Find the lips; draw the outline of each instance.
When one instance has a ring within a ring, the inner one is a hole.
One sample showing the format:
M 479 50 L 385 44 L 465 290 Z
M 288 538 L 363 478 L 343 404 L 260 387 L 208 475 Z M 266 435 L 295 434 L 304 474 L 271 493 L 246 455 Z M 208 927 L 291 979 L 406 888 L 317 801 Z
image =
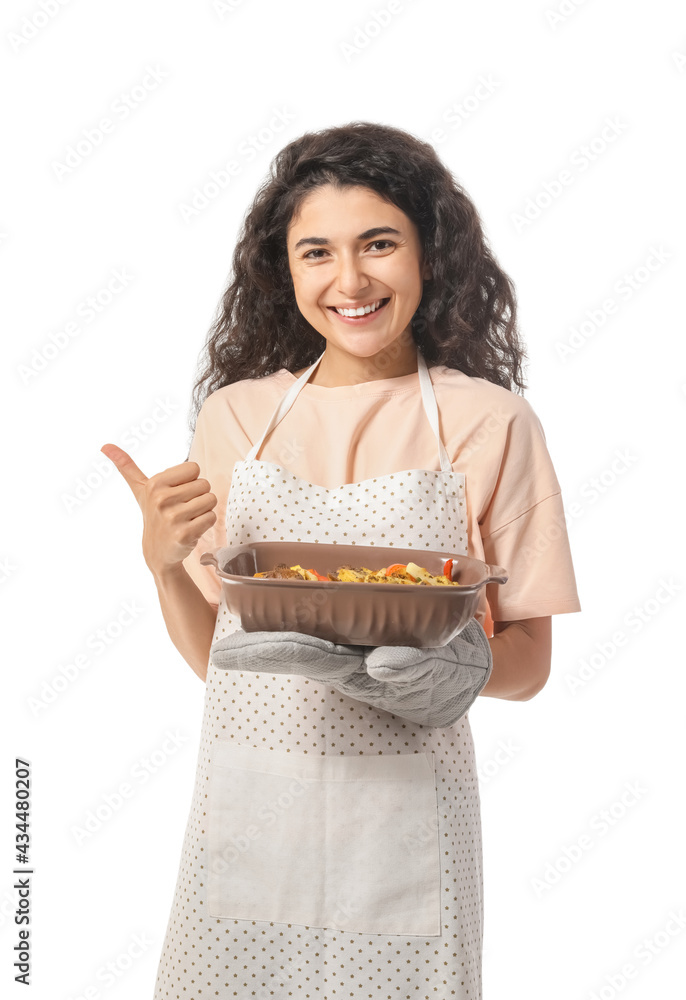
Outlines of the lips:
M 370 312 L 354 316 L 347 316 L 339 313 L 335 306 L 329 306 L 328 309 L 342 321 L 349 324 L 358 325 L 362 323 L 371 321 L 376 316 L 383 311 L 390 300 L 389 296 L 373 301 L 382 303 L 377 308 Z

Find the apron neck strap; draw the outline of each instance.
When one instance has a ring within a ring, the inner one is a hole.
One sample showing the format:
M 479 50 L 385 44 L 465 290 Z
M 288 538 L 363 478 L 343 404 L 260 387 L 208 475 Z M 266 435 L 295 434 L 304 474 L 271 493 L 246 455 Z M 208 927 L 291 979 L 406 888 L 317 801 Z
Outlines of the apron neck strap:
M 450 461 L 440 436 L 438 410 L 432 383 L 425 360 L 421 352 L 417 348 L 418 374 L 424 409 L 428 420 L 437 440 L 441 470 L 445 473 L 453 471 Z M 291 408 L 301 390 L 321 361 L 324 356 L 325 350 L 320 356 L 289 388 L 280 401 L 258 442 L 251 448 L 246 457 L 246 461 L 253 461 L 259 453 L 266 438 Z
M 444 446 L 440 435 L 438 410 L 434 390 L 425 360 L 420 350 L 417 348 L 418 373 L 424 408 L 426 415 L 437 441 L 441 471 L 445 473 L 451 473 L 452 467 L 447 452 Z
M 253 461 L 261 449 L 266 438 L 291 408 L 302 388 L 321 361 L 325 351 L 320 356 L 289 388 L 282 398 L 274 411 L 266 428 L 258 442 L 251 448 L 246 457 L 246 461 Z

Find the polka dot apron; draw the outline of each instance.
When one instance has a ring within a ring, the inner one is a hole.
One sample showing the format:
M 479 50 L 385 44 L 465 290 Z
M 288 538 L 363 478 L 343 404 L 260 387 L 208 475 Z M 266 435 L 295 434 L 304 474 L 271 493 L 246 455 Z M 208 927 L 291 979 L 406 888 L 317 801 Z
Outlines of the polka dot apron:
M 299 1000 L 441 998 L 480 1000 L 483 907 L 480 807 L 472 737 L 467 715 L 445 731 L 420 726 L 347 697 L 328 685 L 299 676 L 219 670 L 209 661 L 196 780 L 172 907 L 157 973 L 155 1000 L 289 997 Z M 324 541 L 422 549 L 468 554 L 464 475 L 453 471 L 440 435 L 436 400 L 424 357 L 418 352 L 418 373 L 425 412 L 438 442 L 440 471 L 414 469 L 329 489 L 299 479 L 281 466 L 256 459 L 266 437 L 288 411 L 324 354 L 290 386 L 248 457 L 234 465 L 226 512 L 227 546 L 265 540 Z M 216 621 L 216 639 L 241 627 L 221 598 Z

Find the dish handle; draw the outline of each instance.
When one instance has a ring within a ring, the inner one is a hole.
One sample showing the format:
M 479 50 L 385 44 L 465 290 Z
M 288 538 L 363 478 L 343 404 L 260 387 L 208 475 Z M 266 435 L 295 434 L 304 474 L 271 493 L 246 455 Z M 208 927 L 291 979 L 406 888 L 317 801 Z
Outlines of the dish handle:
M 219 567 L 216 557 L 213 552 L 208 552 L 201 553 L 200 560 L 200 565 L 210 565 L 214 566 L 217 571 Z
M 507 571 L 503 568 L 498 566 L 493 566 L 487 565 L 486 568 L 487 575 L 483 582 L 484 584 L 493 583 L 505 584 L 509 578 Z

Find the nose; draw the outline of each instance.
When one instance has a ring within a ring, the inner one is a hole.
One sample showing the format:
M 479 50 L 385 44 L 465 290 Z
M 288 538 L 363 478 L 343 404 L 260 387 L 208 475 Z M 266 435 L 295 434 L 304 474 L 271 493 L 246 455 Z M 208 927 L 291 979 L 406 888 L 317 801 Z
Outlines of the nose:
M 339 292 L 350 299 L 354 298 L 370 284 L 369 279 L 365 272 L 363 263 L 355 252 L 341 253 L 338 259 L 338 267 L 336 277 L 336 285 Z

